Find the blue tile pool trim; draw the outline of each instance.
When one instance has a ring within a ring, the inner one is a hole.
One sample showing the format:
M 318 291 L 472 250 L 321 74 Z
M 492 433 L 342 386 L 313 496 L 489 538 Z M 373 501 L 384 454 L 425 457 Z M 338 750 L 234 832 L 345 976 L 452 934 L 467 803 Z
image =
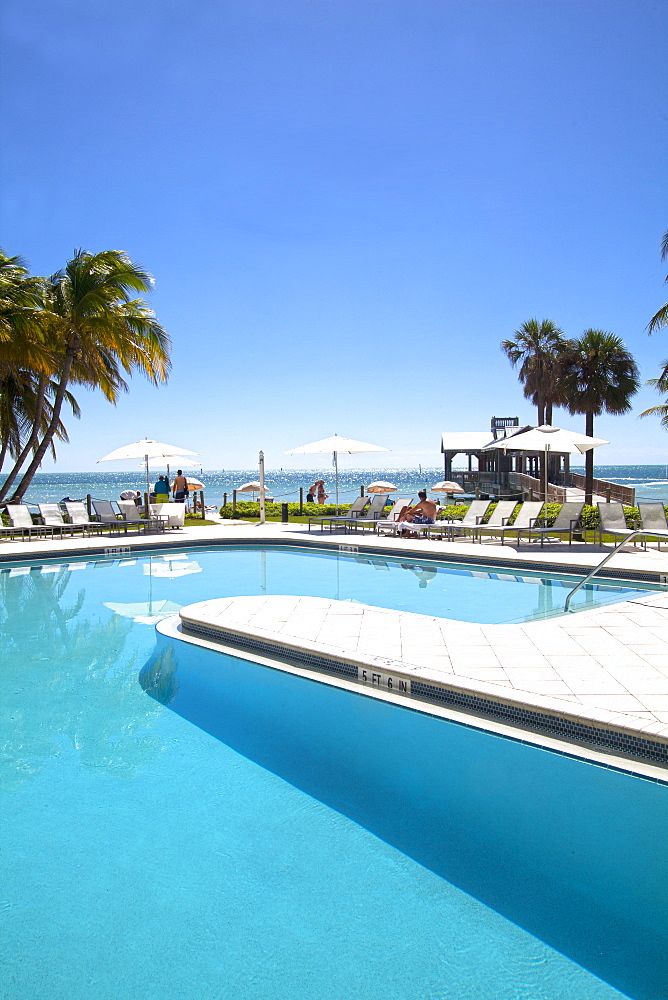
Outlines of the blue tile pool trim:
M 555 715 L 535 709 L 526 708 L 509 702 L 472 694 L 443 685 L 427 682 L 407 673 L 406 677 L 410 679 L 410 690 L 405 696 L 417 700 L 450 706 L 545 733 L 571 741 L 579 741 L 603 749 L 632 756 L 656 763 L 668 764 L 668 743 L 630 733 L 578 721 L 572 717 Z M 181 627 L 186 634 L 287 662 L 310 669 L 358 681 L 359 665 L 258 638 L 181 619 Z

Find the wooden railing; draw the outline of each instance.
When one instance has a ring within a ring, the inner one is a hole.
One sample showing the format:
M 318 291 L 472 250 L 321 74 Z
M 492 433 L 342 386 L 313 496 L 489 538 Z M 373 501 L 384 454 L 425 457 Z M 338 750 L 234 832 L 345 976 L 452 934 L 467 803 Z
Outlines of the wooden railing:
M 509 484 L 521 489 L 526 499 L 533 500 L 542 500 L 544 496 L 543 488 L 543 484 L 540 479 L 520 473 L 509 473 Z M 548 501 L 561 503 L 566 502 L 567 496 L 567 492 L 565 488 L 548 482 Z
M 593 493 L 597 495 L 605 498 L 607 502 L 613 501 L 617 501 L 627 506 L 635 506 L 635 489 L 633 488 L 602 480 L 593 479 Z M 585 477 L 577 473 L 570 473 L 571 485 L 584 490 L 585 486 Z

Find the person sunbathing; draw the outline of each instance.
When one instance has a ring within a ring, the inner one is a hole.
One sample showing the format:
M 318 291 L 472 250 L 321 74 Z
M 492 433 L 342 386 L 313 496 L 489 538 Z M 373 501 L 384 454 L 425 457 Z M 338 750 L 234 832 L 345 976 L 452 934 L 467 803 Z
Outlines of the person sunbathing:
M 411 523 L 416 524 L 433 524 L 435 520 L 435 516 L 437 509 L 436 503 L 428 499 L 426 491 L 419 491 L 418 496 L 418 503 L 412 506 L 407 506 L 402 509 L 397 520 L 399 522 L 406 522 L 406 528 L 400 529 L 404 533 L 409 533 L 408 527 Z

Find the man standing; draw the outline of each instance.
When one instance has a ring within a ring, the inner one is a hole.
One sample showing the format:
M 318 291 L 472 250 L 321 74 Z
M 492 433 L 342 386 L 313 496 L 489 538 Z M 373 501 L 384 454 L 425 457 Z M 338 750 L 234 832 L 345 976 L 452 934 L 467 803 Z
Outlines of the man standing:
M 172 490 L 175 502 L 186 503 L 188 496 L 188 487 L 186 478 L 183 475 L 182 470 L 178 469 L 172 485 Z

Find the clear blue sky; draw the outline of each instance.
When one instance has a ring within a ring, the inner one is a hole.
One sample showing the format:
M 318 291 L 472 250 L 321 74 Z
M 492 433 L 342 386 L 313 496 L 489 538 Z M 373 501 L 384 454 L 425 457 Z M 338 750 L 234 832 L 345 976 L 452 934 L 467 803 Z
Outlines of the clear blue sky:
M 167 387 L 156 390 L 137 377 L 116 408 L 80 390 L 83 419 L 67 421 L 72 443 L 59 447 L 59 471 L 84 471 L 117 446 L 147 436 L 199 451 L 205 468 L 250 467 L 263 447 L 269 467 L 305 467 L 314 461 L 282 455 L 283 450 L 336 433 L 386 445 L 393 454 L 356 459 L 355 464 L 383 467 L 440 464 L 440 430 L 485 430 L 492 414 L 536 418 L 498 344 L 528 318 L 549 317 L 573 337 L 592 326 L 619 334 L 638 358 L 643 380 L 655 376 L 668 353 L 668 330 L 648 339 L 645 325 L 668 295 L 658 248 L 666 227 L 666 3 L 643 0 L 109 0 L 3 0 L 2 17 L 2 247 L 26 257 L 34 274 L 60 268 L 75 248 L 124 250 L 156 275 L 152 306 L 173 339 L 173 372 Z M 628 417 L 599 417 L 594 432 L 614 442 L 596 455 L 600 464 L 668 462 L 668 438 L 656 419 L 637 420 L 639 411 L 662 400 L 645 387 Z M 585 420 L 557 410 L 555 422 L 583 431 Z

